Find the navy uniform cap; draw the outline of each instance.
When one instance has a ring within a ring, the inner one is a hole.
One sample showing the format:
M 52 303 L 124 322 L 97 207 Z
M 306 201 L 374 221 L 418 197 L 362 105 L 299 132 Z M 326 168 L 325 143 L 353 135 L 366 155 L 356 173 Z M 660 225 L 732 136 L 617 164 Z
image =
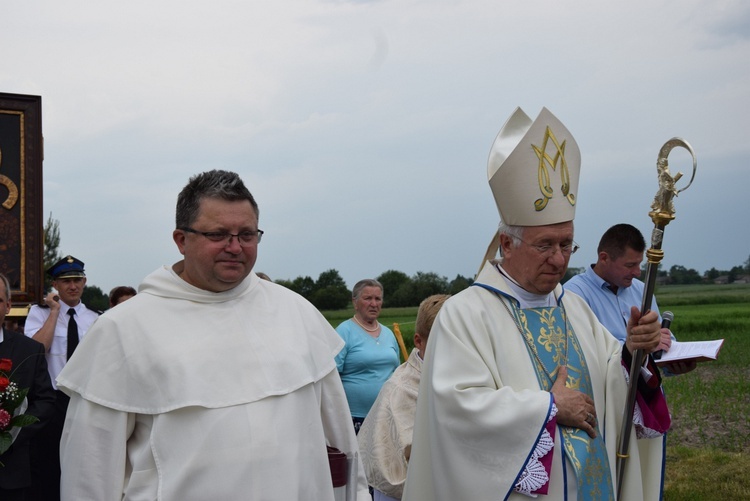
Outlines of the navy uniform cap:
M 48 269 L 45 272 L 54 279 L 73 277 L 85 277 L 84 268 L 84 263 L 73 256 L 68 255 L 57 262 Z

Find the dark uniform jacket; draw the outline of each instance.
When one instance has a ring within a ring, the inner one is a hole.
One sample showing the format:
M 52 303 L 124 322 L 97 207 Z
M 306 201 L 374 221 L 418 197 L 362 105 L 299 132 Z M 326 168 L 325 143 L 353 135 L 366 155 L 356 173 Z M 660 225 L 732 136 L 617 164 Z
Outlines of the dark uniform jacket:
M 31 483 L 29 439 L 42 428 L 54 405 L 56 399 L 47 368 L 44 346 L 40 343 L 19 333 L 3 331 L 3 340 L 0 344 L 0 358 L 8 358 L 12 360 L 11 380 L 17 384 L 19 389 L 30 388 L 27 395 L 28 407 L 25 413 L 38 417 L 41 421 L 22 428 L 10 449 L 0 456 L 0 461 L 5 466 L 0 466 L 0 489 L 16 489 L 28 487 Z

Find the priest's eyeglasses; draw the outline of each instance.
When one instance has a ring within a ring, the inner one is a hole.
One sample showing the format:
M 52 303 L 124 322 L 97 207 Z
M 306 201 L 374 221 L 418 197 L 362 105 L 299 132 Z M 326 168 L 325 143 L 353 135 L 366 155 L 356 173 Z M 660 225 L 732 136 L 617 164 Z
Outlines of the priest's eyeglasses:
M 226 231 L 208 232 L 202 232 L 188 227 L 178 228 L 183 231 L 196 234 L 201 235 L 210 241 L 216 243 L 221 243 L 225 245 L 230 245 L 233 237 L 236 237 L 241 247 L 247 247 L 260 242 L 264 231 L 259 229 L 257 230 L 248 230 L 235 234 Z
M 557 244 L 553 245 L 549 244 L 543 244 L 539 245 L 531 244 L 517 237 L 513 237 L 532 248 L 539 253 L 542 258 L 547 259 L 555 255 L 559 251 L 563 256 L 568 257 L 576 252 L 581 247 L 573 241 L 566 244 Z

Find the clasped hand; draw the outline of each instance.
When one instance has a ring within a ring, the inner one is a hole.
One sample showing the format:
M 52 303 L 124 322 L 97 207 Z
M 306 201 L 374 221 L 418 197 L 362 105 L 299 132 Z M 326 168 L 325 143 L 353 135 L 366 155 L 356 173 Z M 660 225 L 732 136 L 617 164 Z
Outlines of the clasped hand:
M 557 409 L 557 413 L 556 417 L 559 424 L 566 426 L 579 428 L 583 430 L 592 438 L 596 438 L 596 411 L 593 400 L 587 395 L 579 391 L 568 388 L 565 384 L 567 377 L 567 368 L 564 366 L 559 366 L 557 378 L 550 391 L 553 395 Z
M 627 335 L 625 343 L 631 354 L 640 349 L 648 353 L 656 351 L 661 340 L 661 328 L 658 318 L 658 314 L 654 311 L 649 311 L 645 315 L 641 316 L 639 309 L 634 305 L 631 309 L 631 315 L 627 327 Z

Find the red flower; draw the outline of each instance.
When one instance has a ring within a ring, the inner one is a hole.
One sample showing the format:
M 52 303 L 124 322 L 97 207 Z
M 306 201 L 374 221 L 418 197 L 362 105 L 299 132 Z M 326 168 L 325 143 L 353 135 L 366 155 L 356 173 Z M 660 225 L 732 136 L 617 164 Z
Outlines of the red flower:
M 0 456 L 9 449 L 13 442 L 14 438 L 11 432 L 13 428 L 21 427 L 29 425 L 39 421 L 37 417 L 26 414 L 18 414 L 14 419 L 13 415 L 17 412 L 28 392 L 28 388 L 19 389 L 16 384 L 11 382 L 10 377 L 10 371 L 12 367 L 12 360 L 4 358 L 0 360 Z M 0 461 L 0 468 L 4 465 Z
M 10 423 L 12 416 L 4 409 L 0 409 L 0 430 L 4 430 Z

